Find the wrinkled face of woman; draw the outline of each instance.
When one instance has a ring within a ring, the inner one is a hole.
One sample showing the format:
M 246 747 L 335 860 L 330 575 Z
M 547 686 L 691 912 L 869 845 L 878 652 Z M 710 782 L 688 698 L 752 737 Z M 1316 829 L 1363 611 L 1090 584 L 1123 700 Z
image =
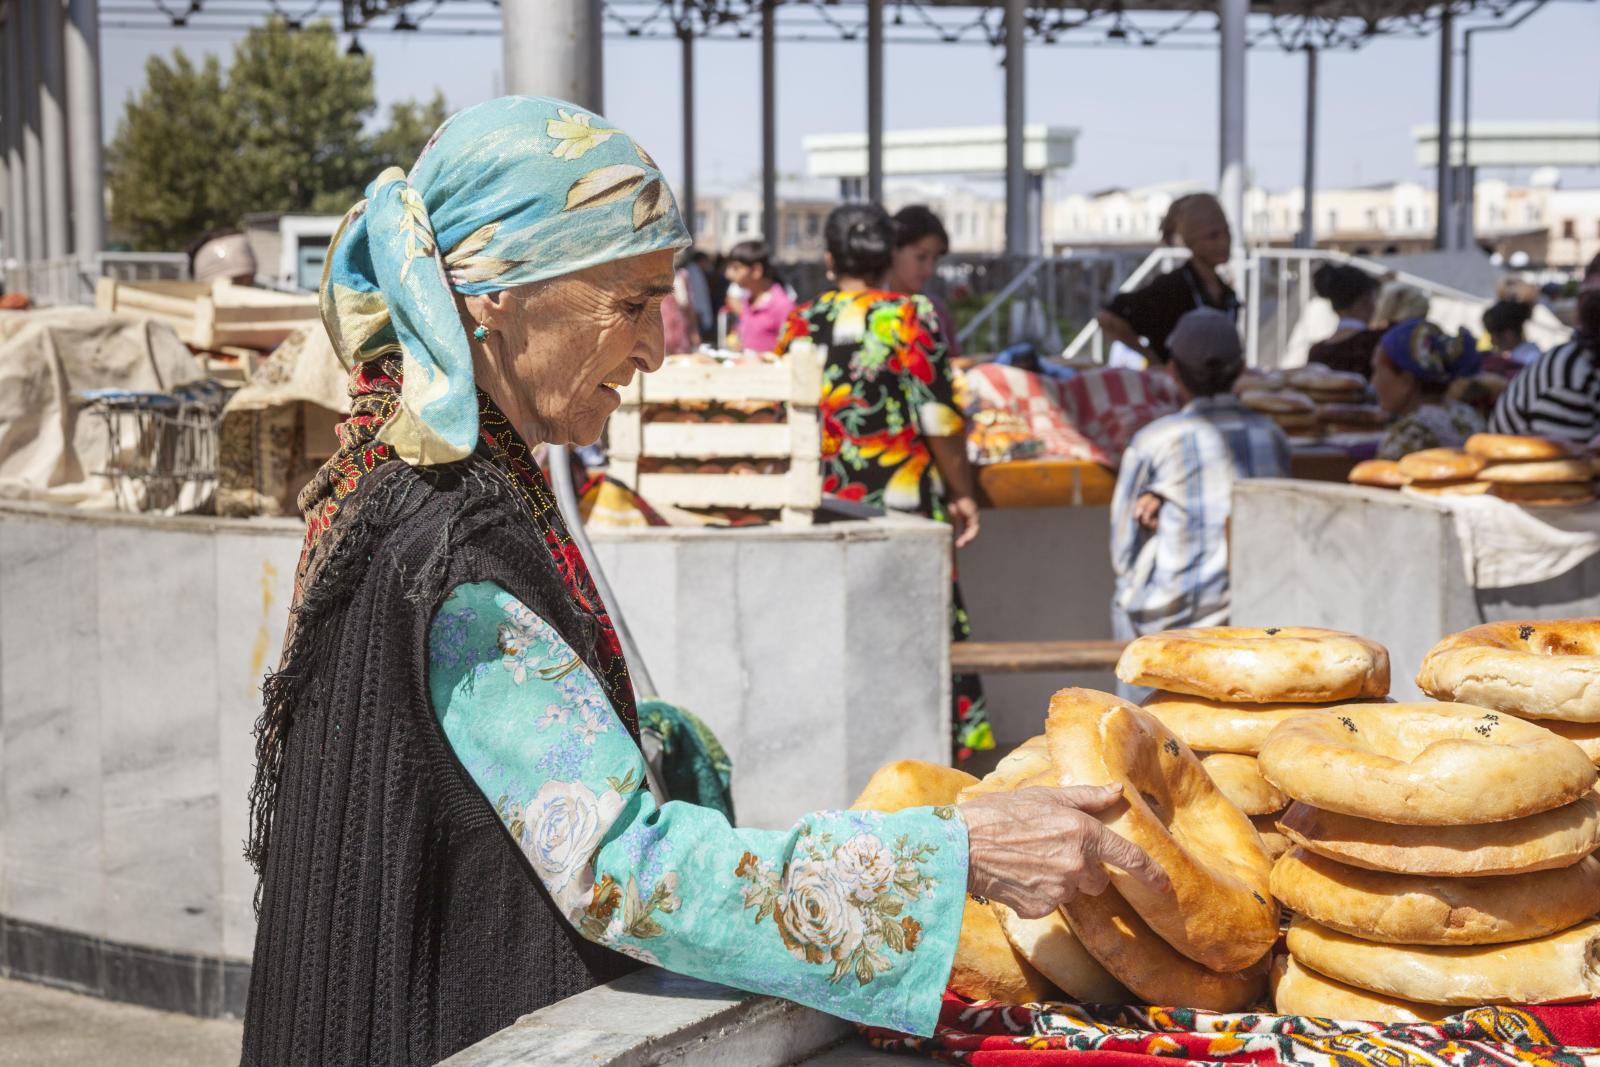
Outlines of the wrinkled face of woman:
M 630 383 L 635 374 L 658 370 L 663 359 L 662 299 L 673 290 L 673 251 L 664 250 L 602 264 L 565 276 L 494 293 L 459 298 L 469 338 L 477 326 L 486 327 L 487 337 L 471 339 L 476 379 L 526 441 L 583 446 L 598 441 L 609 416 L 621 402 L 617 389 Z

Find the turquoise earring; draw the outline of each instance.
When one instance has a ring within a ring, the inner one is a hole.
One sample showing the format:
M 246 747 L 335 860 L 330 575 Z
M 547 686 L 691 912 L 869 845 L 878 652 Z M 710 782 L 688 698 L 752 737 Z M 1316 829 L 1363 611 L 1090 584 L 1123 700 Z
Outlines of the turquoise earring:
M 479 341 L 484 340 L 488 335 L 488 330 L 486 326 L 479 324 L 473 329 L 472 334 L 473 338 Z

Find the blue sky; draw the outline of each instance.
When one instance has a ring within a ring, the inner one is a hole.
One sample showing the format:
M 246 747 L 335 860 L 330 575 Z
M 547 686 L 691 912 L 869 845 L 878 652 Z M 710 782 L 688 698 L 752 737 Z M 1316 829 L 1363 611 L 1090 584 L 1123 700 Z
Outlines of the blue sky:
M 1063 173 L 1057 187 L 1080 191 L 1177 179 L 1210 180 L 1216 169 L 1217 58 L 1215 52 L 1124 48 L 1070 49 L 1035 46 L 1028 53 L 1028 120 L 1079 129 L 1078 165 Z M 1358 52 L 1327 53 L 1322 60 L 1318 180 L 1324 187 L 1428 176 L 1414 166 L 1411 127 L 1436 118 L 1437 39 L 1379 39 Z M 1556 0 L 1514 32 L 1479 35 L 1474 45 L 1474 116 L 1483 119 L 1600 119 L 1600 4 Z M 1003 85 L 998 52 L 982 45 L 889 45 L 886 111 L 888 128 L 998 124 L 1002 119 Z M 752 40 L 703 42 L 698 53 L 699 174 L 702 184 L 728 185 L 752 181 L 760 161 L 758 42 Z M 798 172 L 805 164 L 800 140 L 805 134 L 861 130 L 864 122 L 864 45 L 779 42 L 779 167 Z M 421 35 L 366 34 L 361 42 L 374 59 L 380 101 L 426 96 L 441 88 L 453 108 L 495 96 L 502 80 L 499 37 L 457 38 Z M 677 42 L 606 39 L 606 114 L 635 135 L 674 178 L 681 168 Z M 1273 189 L 1299 184 L 1305 59 L 1262 48 L 1249 54 L 1248 152 L 1257 180 Z M 210 31 L 118 31 L 104 36 L 107 136 L 128 94 L 142 85 L 144 60 L 152 52 L 228 50 L 230 37 Z M 1569 171 L 1567 185 L 1600 185 L 1600 171 Z

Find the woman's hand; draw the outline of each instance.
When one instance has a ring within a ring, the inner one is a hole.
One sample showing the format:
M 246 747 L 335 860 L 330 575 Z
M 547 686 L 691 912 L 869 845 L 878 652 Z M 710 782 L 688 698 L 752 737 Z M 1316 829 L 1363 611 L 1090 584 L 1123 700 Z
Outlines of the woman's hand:
M 953 529 L 955 548 L 960 549 L 975 540 L 980 531 L 979 507 L 971 496 L 961 496 L 948 501 L 948 512 Z
M 1042 918 L 1078 894 L 1099 895 L 1110 883 L 1106 866 L 1116 867 L 1160 892 L 1170 885 L 1166 874 L 1143 849 L 1111 831 L 1090 813 L 1104 810 L 1122 798 L 1119 786 L 1073 786 L 1063 788 L 1033 787 L 979 796 L 960 806 L 969 831 L 969 893 L 1000 901 L 1024 918 Z

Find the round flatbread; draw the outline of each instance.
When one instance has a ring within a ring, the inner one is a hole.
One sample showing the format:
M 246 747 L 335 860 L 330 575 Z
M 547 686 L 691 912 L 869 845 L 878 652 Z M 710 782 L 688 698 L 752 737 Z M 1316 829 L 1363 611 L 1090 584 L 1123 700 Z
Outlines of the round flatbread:
M 1444 638 L 1425 655 L 1417 680 L 1418 687 L 1436 699 L 1459 701 L 1528 718 L 1600 723 L 1600 619 L 1571 620 L 1513 620 L 1483 624 Z
M 1453 703 L 1354 705 L 1296 716 L 1275 727 L 1258 756 L 1265 778 L 1296 799 L 1323 809 L 1392 823 L 1439 826 L 1493 823 L 1518 818 L 1559 807 L 1587 794 L 1596 782 L 1596 767 L 1576 745 L 1526 721 L 1479 707 Z
M 1486 463 L 1483 459 L 1455 449 L 1443 448 L 1432 448 L 1411 453 L 1398 460 L 1401 473 L 1413 481 L 1436 482 L 1475 478 Z
M 1244 703 L 1302 702 L 1316 703 L 1386 697 L 1389 684 L 1389 657 L 1383 646 L 1348 633 L 1311 627 L 1218 627 L 1170 630 L 1137 638 L 1124 649 L 1116 668 L 1117 677 L 1125 683 L 1225 701 Z
M 992 909 L 1012 947 L 1037 971 L 1073 999 L 1088 1003 L 1125 1003 L 1132 999 L 1129 991 L 1100 964 L 1082 945 L 1059 910 L 1041 919 L 1023 919 L 1003 904 L 991 902 Z
M 1573 453 L 1572 448 L 1562 442 L 1539 437 L 1480 433 L 1469 437 L 1463 446 L 1466 452 L 1490 462 L 1514 462 L 1558 460 L 1570 457 Z
M 1201 764 L 1225 797 L 1248 816 L 1266 815 L 1283 810 L 1290 802 L 1290 798 L 1262 777 L 1256 757 L 1234 753 L 1209 753 L 1201 755 Z
M 1276 860 L 1272 878 L 1273 895 L 1287 908 L 1331 928 L 1368 940 L 1405 945 L 1483 945 L 1530 939 L 1558 932 L 1600 912 L 1600 861 L 1588 855 L 1572 866 L 1512 876 L 1450 877 L 1398 874 L 1366 870 L 1317 855 L 1297 846 Z
M 1368 992 L 1325 977 L 1303 966 L 1291 956 L 1279 955 L 1274 960 L 1270 977 L 1274 1009 L 1278 1014 L 1300 1016 L 1339 1021 L 1366 1021 L 1389 1024 L 1434 1023 L 1447 1018 L 1459 1009 L 1422 1004 Z

